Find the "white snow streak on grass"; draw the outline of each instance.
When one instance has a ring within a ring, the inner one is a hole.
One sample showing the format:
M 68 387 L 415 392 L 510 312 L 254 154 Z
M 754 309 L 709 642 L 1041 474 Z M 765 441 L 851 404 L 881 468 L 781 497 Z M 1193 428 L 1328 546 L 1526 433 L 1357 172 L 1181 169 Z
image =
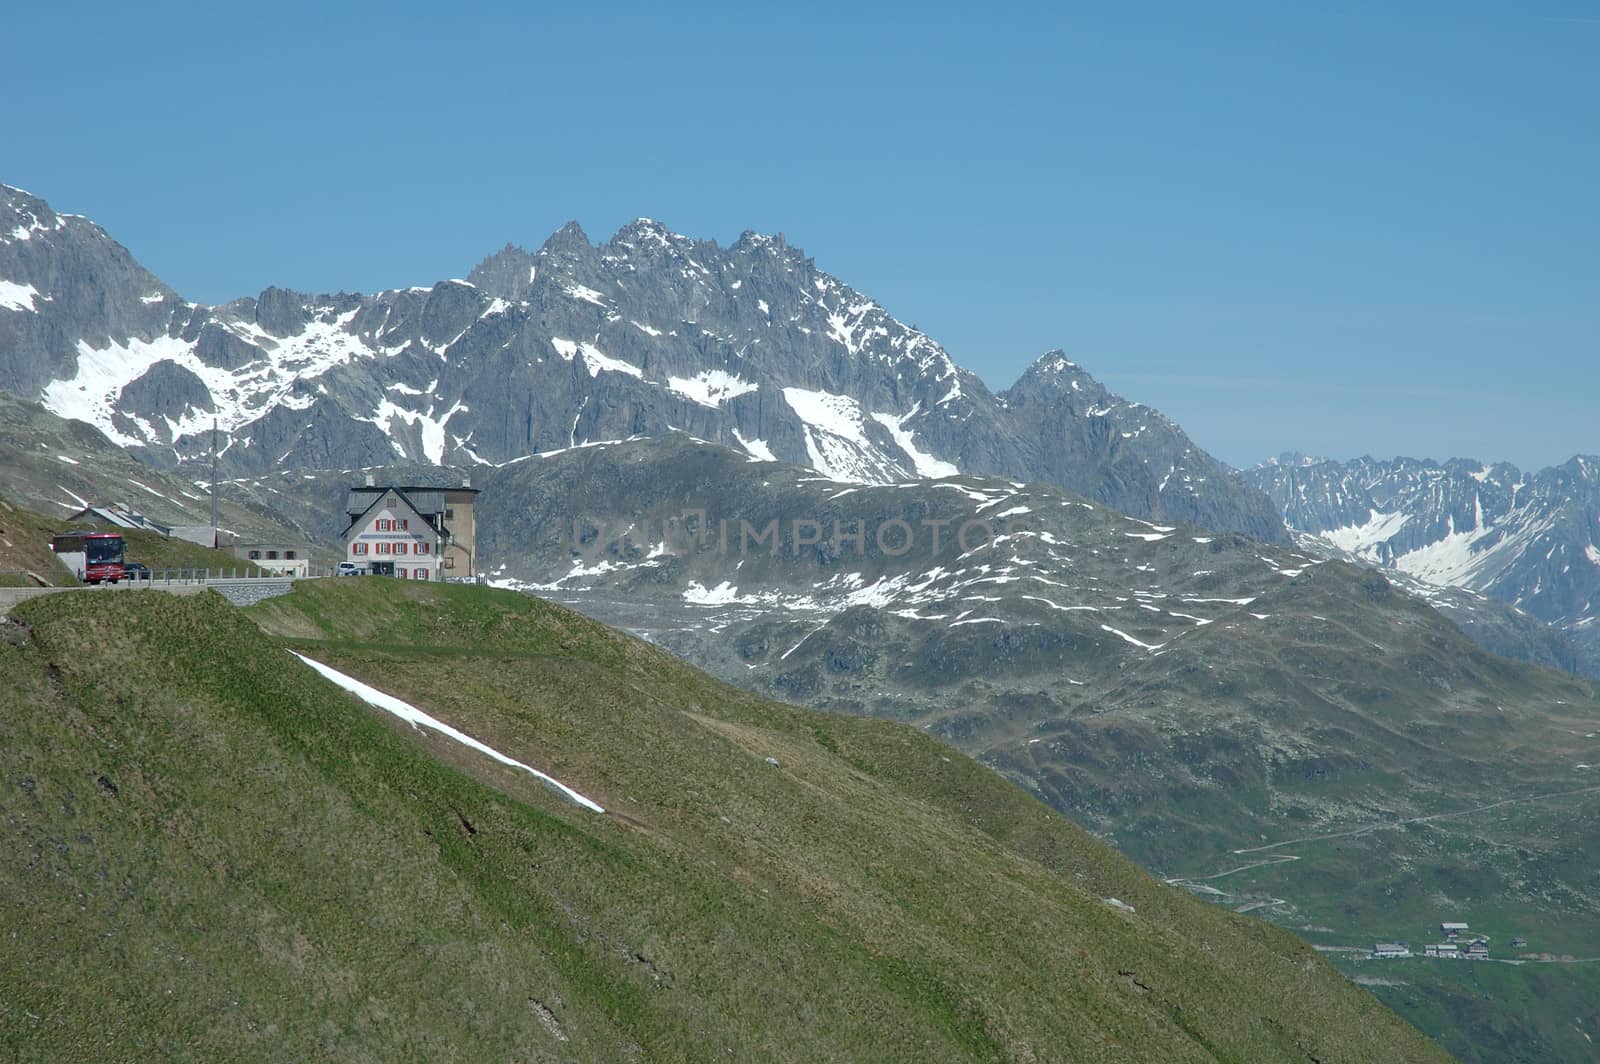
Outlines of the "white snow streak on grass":
M 552 777 L 504 754 L 417 709 L 408 703 L 382 692 L 331 667 L 291 651 L 299 659 L 327 679 L 371 705 L 404 720 L 418 730 L 431 729 L 509 766 L 525 770 L 576 803 L 598 813 L 606 812 L 601 806 Z

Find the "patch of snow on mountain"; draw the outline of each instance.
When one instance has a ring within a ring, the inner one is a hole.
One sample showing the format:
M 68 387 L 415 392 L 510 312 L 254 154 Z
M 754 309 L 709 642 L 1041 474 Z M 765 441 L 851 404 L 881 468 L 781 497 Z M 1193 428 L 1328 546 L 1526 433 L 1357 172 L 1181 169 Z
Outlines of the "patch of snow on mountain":
M 1100 628 L 1104 631 L 1117 636 L 1123 640 L 1137 647 L 1151 651 L 1160 650 L 1164 644 L 1151 644 L 1143 642 L 1124 632 L 1109 625 L 1101 624 Z
M 89 422 L 121 446 L 136 446 L 149 441 L 132 438 L 118 431 L 112 423 L 113 404 L 123 388 L 157 362 L 168 359 L 184 364 L 189 361 L 199 364 L 186 342 L 178 338 L 160 337 L 153 341 L 132 340 L 125 346 L 114 343 L 98 350 L 80 339 L 75 376 L 53 381 L 42 390 L 41 401 L 46 408 L 61 417 Z
M 446 425 L 455 414 L 468 408 L 458 400 L 442 416 L 436 417 L 430 412 L 414 411 L 401 407 L 386 398 L 381 400 L 375 417 L 368 419 L 387 434 L 392 434 L 391 427 L 393 419 L 398 418 L 410 425 L 418 426 L 421 434 L 423 454 L 431 463 L 438 465 L 443 463 L 446 440 Z M 397 454 L 401 450 L 396 446 Z
M 690 581 L 682 594 L 683 601 L 697 605 L 722 605 L 739 602 L 737 587 L 726 581 L 721 582 L 714 588 L 708 588 L 696 581 Z
M 738 430 L 734 428 L 733 435 L 738 444 L 750 455 L 752 461 L 763 461 L 776 462 L 777 459 L 764 439 L 745 439 Z
M 908 413 L 897 418 L 890 414 L 875 412 L 871 416 L 887 430 L 900 448 L 911 460 L 917 475 L 930 478 L 939 478 L 959 475 L 960 471 L 956 465 L 933 456 L 916 448 L 913 433 L 905 428 L 905 423 L 920 412 L 920 403 Z
M 846 440 L 864 449 L 871 446 L 864 433 L 860 407 L 853 398 L 820 391 L 813 391 L 792 387 L 786 387 L 781 390 L 787 403 L 807 425 Z
M 597 377 L 600 372 L 604 371 L 621 373 L 642 379 L 644 374 L 640 368 L 616 358 L 606 355 L 592 344 L 580 344 L 580 349 L 591 377 Z
M 720 369 L 704 370 L 693 377 L 668 377 L 668 389 L 699 404 L 714 408 L 740 395 L 755 391 L 759 386 Z
M 572 361 L 577 356 L 581 355 L 591 377 L 597 377 L 601 371 L 619 372 L 642 379 L 643 373 L 640 368 L 605 354 L 592 344 L 572 341 L 558 337 L 552 337 L 550 342 L 560 356 L 567 361 Z
M 825 476 L 837 481 L 863 483 L 888 483 L 896 479 L 901 470 L 899 464 L 881 453 L 870 442 L 865 434 L 861 409 L 853 398 L 830 393 L 787 387 L 782 392 L 787 403 L 801 419 L 810 465 Z
M 1484 536 L 1483 530 L 1477 528 L 1456 532 L 1452 515 L 1447 522 L 1448 533 L 1429 544 L 1396 557 L 1394 567 L 1422 580 L 1441 585 L 1465 583 L 1476 567 L 1479 559 L 1472 545 Z
M 582 285 L 574 284 L 565 287 L 564 291 L 568 295 L 577 300 L 590 303 L 603 308 L 608 306 L 602 294 L 595 290 Z
M 1320 535 L 1340 549 L 1370 560 L 1377 560 L 1376 551 L 1379 546 L 1397 534 L 1409 520 L 1409 515 L 1399 512 L 1385 513 L 1369 509 L 1369 518 L 1366 522 L 1325 531 Z
M 22 284 L 6 280 L 0 280 L 0 309 L 19 311 L 32 311 L 36 309 L 39 292 L 32 284 Z

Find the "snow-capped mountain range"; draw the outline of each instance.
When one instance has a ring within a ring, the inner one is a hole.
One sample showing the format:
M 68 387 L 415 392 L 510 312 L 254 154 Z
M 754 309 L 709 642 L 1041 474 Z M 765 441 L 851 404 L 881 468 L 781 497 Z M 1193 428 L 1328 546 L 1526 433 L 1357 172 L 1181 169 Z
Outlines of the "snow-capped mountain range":
M 1288 455 L 1248 471 L 1245 476 L 1274 499 L 1290 528 L 1308 533 L 1366 562 L 1400 571 L 1433 584 L 1467 588 L 1510 603 L 1568 633 L 1594 667 L 1600 660 L 1600 457 L 1578 456 L 1561 465 L 1528 474 L 1505 462 L 1489 465 L 1473 460 L 1359 459 L 1347 462 Z
M 234 475 L 280 468 L 342 468 L 407 461 L 487 467 L 574 445 L 679 431 L 767 458 L 804 464 L 834 479 L 870 484 L 974 472 L 1053 481 L 1137 516 L 1188 521 L 1283 543 L 1286 532 L 1267 498 L 1204 452 L 1158 411 L 1114 396 L 1058 351 L 1044 355 L 1010 390 L 995 395 L 931 338 L 824 271 L 782 237 L 747 232 L 729 247 L 681 236 L 648 219 L 635 220 L 598 247 L 572 222 L 531 253 L 510 244 L 461 279 L 372 294 L 308 295 L 277 287 L 215 308 L 185 301 L 89 219 L 55 212 L 40 198 L 0 185 L 0 388 L 40 401 L 56 414 L 87 421 L 149 463 L 173 468 L 207 454 L 213 420 L 224 434 L 223 462 Z

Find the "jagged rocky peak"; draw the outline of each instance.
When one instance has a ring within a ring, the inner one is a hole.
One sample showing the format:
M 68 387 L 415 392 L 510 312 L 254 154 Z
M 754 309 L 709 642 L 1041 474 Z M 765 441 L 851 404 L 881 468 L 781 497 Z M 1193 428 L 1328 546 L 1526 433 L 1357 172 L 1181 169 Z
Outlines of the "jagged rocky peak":
M 587 255 L 593 252 L 594 248 L 581 224 L 576 220 L 570 220 L 545 240 L 538 252 L 539 256 Z
M 791 461 L 841 481 L 880 482 L 972 472 L 1055 481 L 1142 517 L 1188 520 L 1274 539 L 1285 535 L 1266 498 L 1244 486 L 1153 410 L 1112 396 L 1055 352 L 1024 376 L 1013 396 L 1038 386 L 1037 401 L 1008 408 L 932 338 L 898 320 L 876 301 L 822 270 L 783 236 L 745 232 L 729 247 L 680 235 L 656 220 L 638 217 L 597 247 L 576 221 L 563 226 L 532 253 L 513 243 L 486 257 L 465 280 L 356 296 L 312 296 L 276 287 L 216 309 L 184 305 L 103 234 L 33 256 L 25 272 L 6 273 L 13 243 L 0 248 L 0 277 L 34 285 L 2 293 L 21 310 L 0 310 L 0 326 L 21 338 L 0 383 L 61 413 L 89 421 L 152 462 L 170 465 L 204 448 L 180 437 L 209 427 L 209 407 L 234 442 L 224 457 L 234 474 L 325 463 L 329 455 L 492 466 L 587 443 L 680 432 L 741 449 L 753 459 Z M 81 296 L 94 312 L 62 315 Z M 83 345 L 111 355 L 79 357 Z M 169 367 L 130 388 L 161 362 Z
M 269 287 L 257 298 L 255 308 L 255 321 L 266 332 L 276 337 L 288 337 L 301 332 L 311 316 L 308 307 L 308 297 L 300 293 L 276 287 Z
M 538 263 L 537 257 L 520 246 L 509 242 L 500 250 L 486 258 L 468 275 L 468 281 L 490 295 L 513 302 L 523 300 L 533 285 L 537 275 Z
M 1005 395 L 1008 400 L 1028 394 L 1047 394 L 1067 392 L 1105 394 L 1105 388 L 1079 364 L 1067 358 L 1063 349 L 1052 349 L 1035 360 Z
M 639 217 L 619 228 L 609 241 L 607 245 L 635 247 L 642 250 L 692 246 L 697 242 L 672 230 L 657 220 L 646 217 Z

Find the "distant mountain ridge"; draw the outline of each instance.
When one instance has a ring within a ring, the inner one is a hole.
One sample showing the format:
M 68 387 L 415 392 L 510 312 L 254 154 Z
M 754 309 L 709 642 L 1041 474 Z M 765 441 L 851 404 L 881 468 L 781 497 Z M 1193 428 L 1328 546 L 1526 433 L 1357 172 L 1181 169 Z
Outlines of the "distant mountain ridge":
M 89 220 L 57 213 L 40 198 L 0 185 L 0 388 L 37 400 L 59 415 L 88 421 L 150 463 L 171 467 L 204 455 L 213 419 L 227 435 L 223 463 L 234 474 L 413 461 L 489 466 L 577 444 L 680 431 L 762 457 L 805 464 L 834 479 L 870 483 L 973 472 L 1051 481 L 1138 516 L 1192 522 L 1282 543 L 1288 535 L 1266 497 L 1194 445 L 1177 425 L 1150 408 L 1115 397 L 1059 352 L 1044 354 L 1012 388 L 995 395 L 931 338 L 829 274 L 781 237 L 747 232 L 729 246 L 684 237 L 649 219 L 637 219 L 597 246 L 572 222 L 533 252 L 508 244 L 461 279 L 373 294 L 307 295 L 276 287 L 214 308 L 186 302 Z
M 1600 669 L 1600 457 L 1579 455 L 1560 465 L 1529 474 L 1508 463 L 1400 458 L 1386 461 L 1367 457 L 1346 462 L 1287 455 L 1245 472 L 1245 477 L 1271 497 L 1290 527 L 1318 537 L 1364 561 L 1440 585 L 1463 587 L 1509 603 L 1566 632 L 1584 657 L 1587 672 Z

